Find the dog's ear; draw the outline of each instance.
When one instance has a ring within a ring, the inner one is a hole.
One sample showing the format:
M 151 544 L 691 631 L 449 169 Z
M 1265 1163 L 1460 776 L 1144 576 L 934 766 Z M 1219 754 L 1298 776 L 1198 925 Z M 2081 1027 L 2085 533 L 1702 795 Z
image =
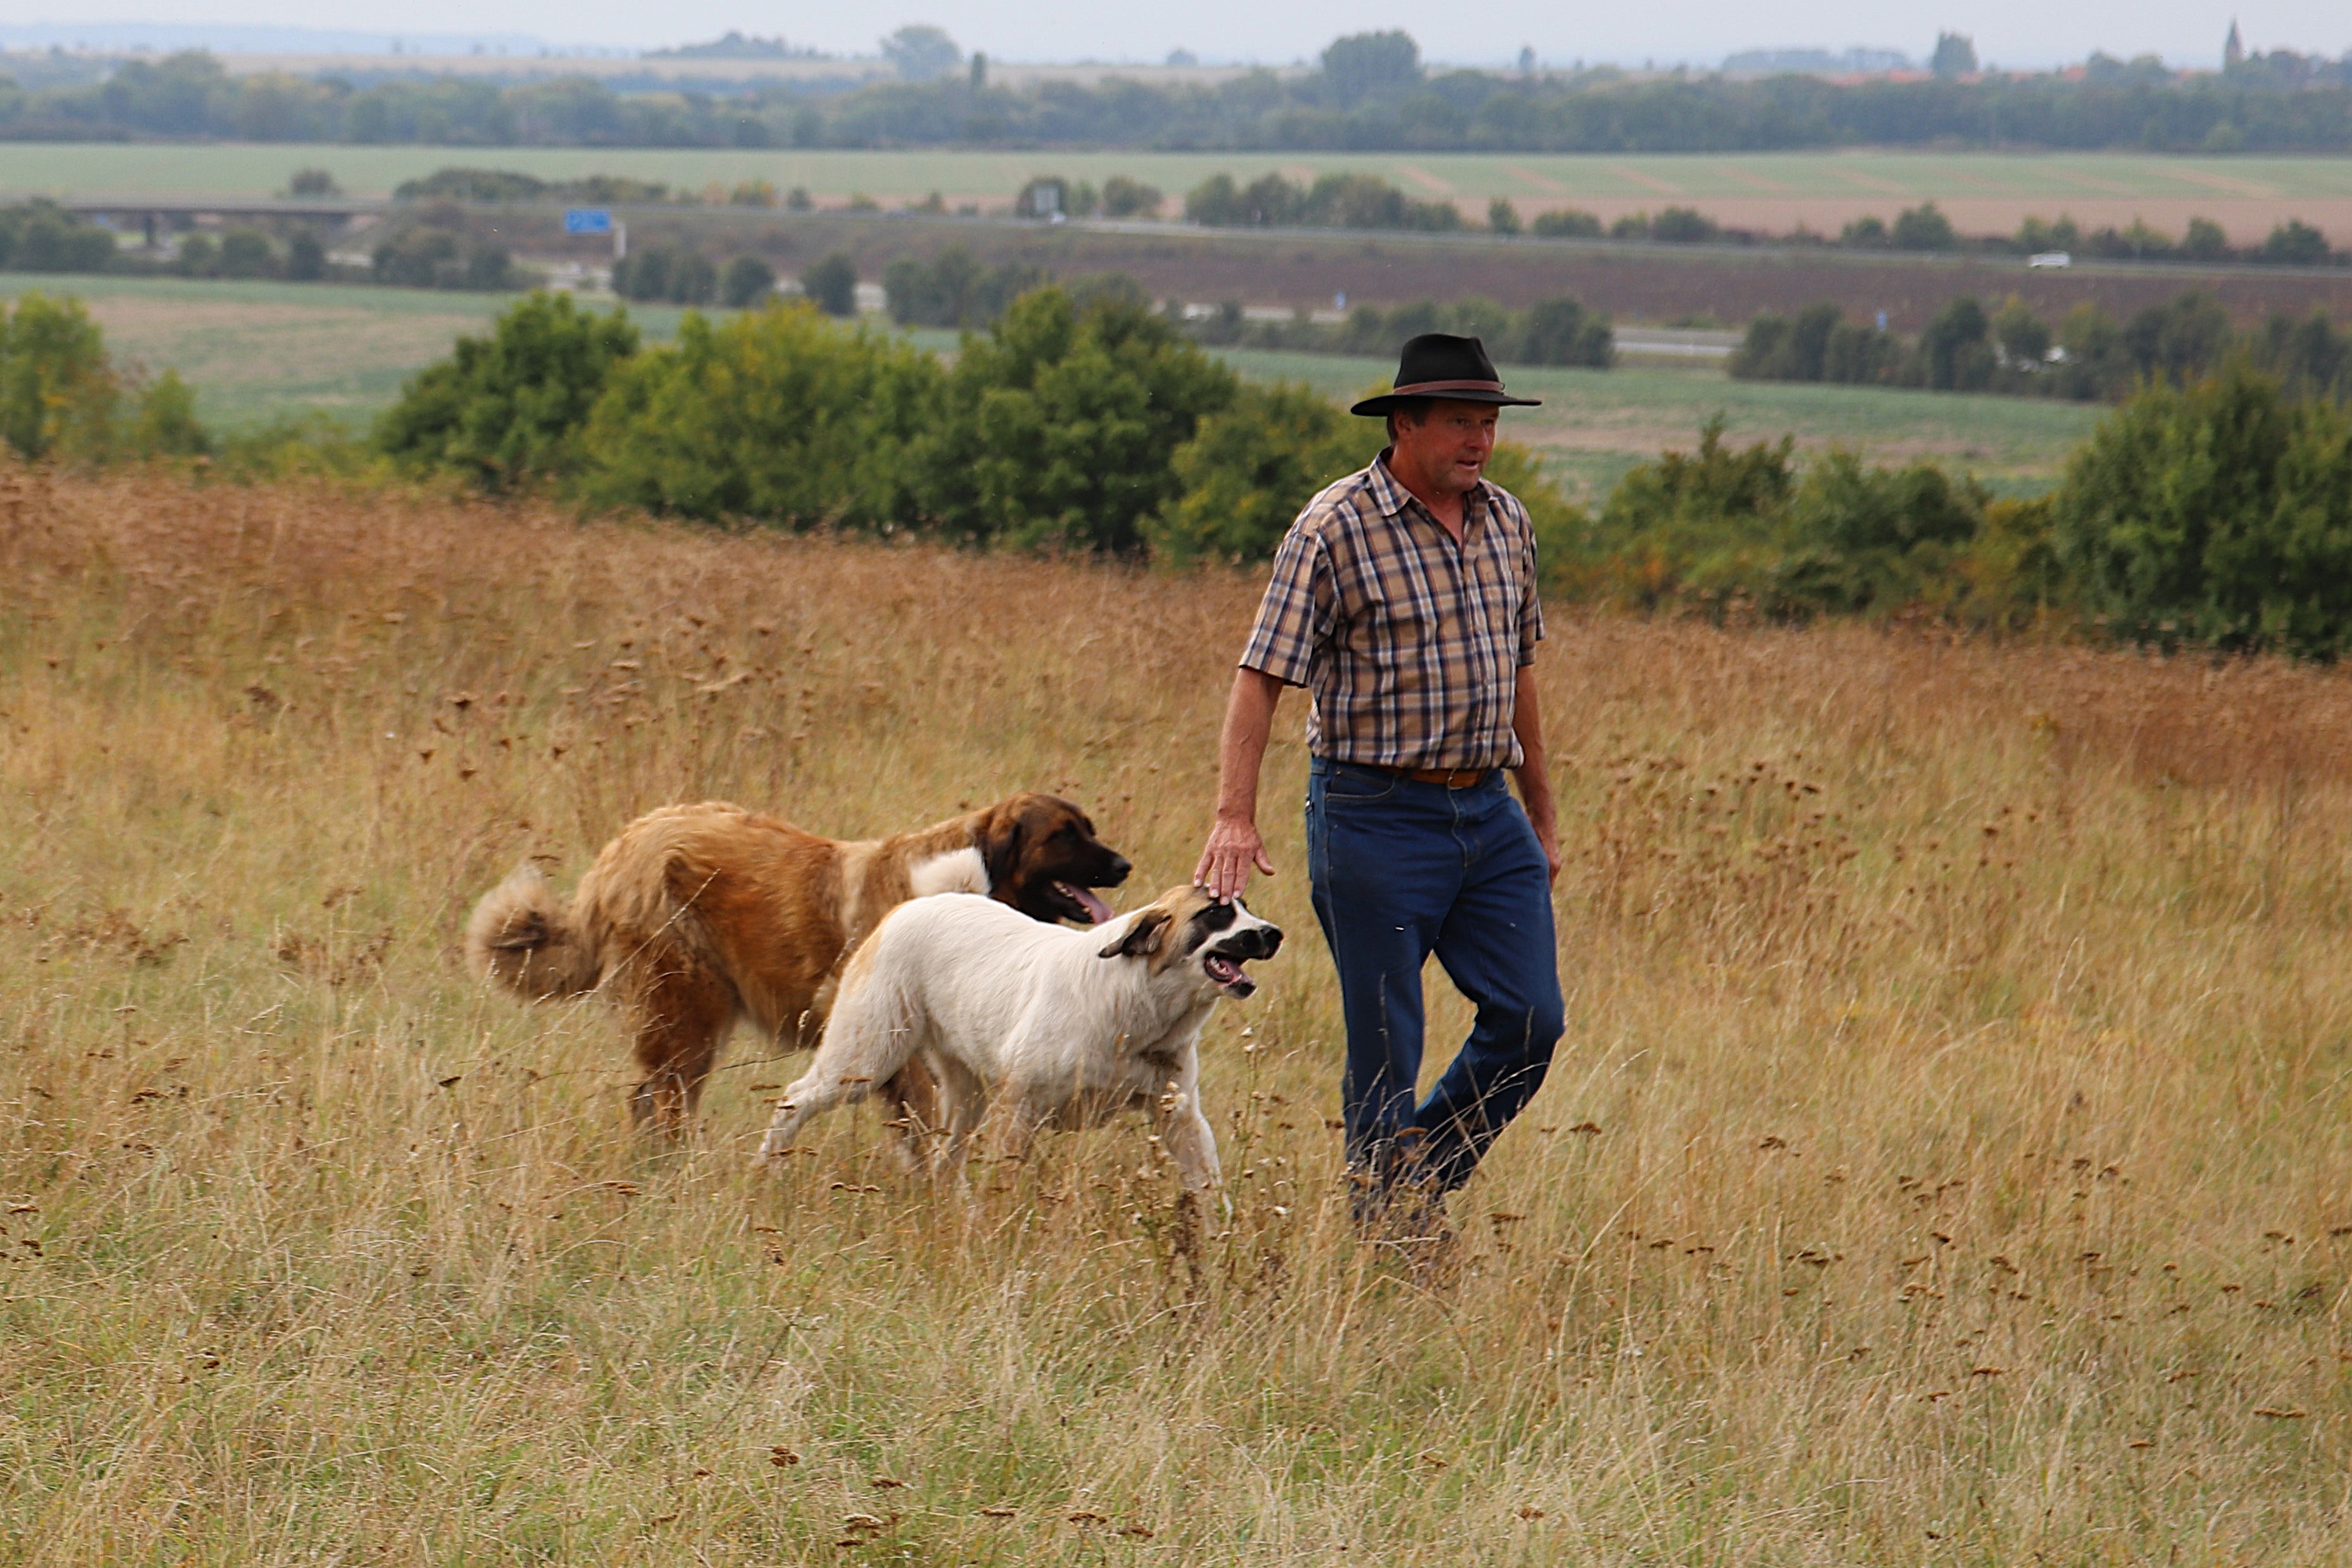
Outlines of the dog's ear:
M 1174 918 L 1169 910 L 1154 908 L 1143 911 L 1134 923 L 1117 941 L 1100 951 L 1099 956 L 1105 959 L 1122 957 L 1150 957 L 1159 952 Z
M 992 897 L 1008 897 L 1018 870 L 1024 837 L 1024 809 L 1018 797 L 992 806 L 975 830 L 975 845 L 981 851 Z

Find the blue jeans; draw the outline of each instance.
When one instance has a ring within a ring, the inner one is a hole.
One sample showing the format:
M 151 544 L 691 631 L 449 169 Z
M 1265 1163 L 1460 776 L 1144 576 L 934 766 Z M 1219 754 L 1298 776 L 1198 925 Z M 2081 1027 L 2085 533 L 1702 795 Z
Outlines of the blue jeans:
M 1318 758 L 1312 763 L 1306 812 L 1312 901 L 1340 980 L 1349 1048 L 1343 1094 L 1348 1163 L 1377 1184 L 1395 1174 L 1399 1152 L 1419 1143 L 1412 1174 L 1447 1191 L 1465 1182 L 1493 1140 L 1540 1087 L 1564 1023 L 1547 862 L 1531 826 L 1497 771 L 1475 788 L 1455 790 L 1358 765 Z M 1414 1100 L 1423 1046 L 1423 965 L 1432 952 L 1477 1012 L 1466 1042 L 1425 1100 Z

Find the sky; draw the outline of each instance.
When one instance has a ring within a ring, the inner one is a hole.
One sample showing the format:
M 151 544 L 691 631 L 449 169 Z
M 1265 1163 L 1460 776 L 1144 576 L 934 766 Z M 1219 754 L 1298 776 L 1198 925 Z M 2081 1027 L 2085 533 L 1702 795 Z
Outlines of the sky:
M 555 44 L 653 47 L 714 37 L 730 27 L 843 53 L 871 54 L 877 36 L 909 21 L 942 25 L 964 47 L 1006 60 L 1158 60 L 1180 47 L 1205 59 L 1282 63 L 1312 57 L 1336 35 L 1400 26 L 1414 35 L 1432 61 L 1500 64 L 1528 45 L 1546 63 L 1681 61 L 1711 66 L 1730 52 L 1751 47 L 1894 47 L 1924 59 L 1940 29 L 1969 34 L 1986 63 L 2025 68 L 2078 60 L 2095 48 L 2124 57 L 2155 52 L 2175 65 L 2213 65 L 2233 14 L 2251 47 L 2289 47 L 2335 57 L 2352 48 L 2352 6 L 2342 0 L 2256 0 L 2239 7 L 2168 0 L 1938 0 L 1932 5 L 1867 0 L 1788 0 L 1765 7 L 1746 0 L 1655 0 L 1645 5 L 1560 5 L 1558 0 L 1488 0 L 1481 6 L 1412 5 L 1402 0 L 1194 0 L 1186 5 L 1106 5 L 1099 0 L 887 0 L 875 7 L 763 3 L 760 0 L 674 0 L 656 7 L 627 0 L 409 0 L 394 14 L 373 0 L 11 0 L 12 20 L 74 25 L 110 22 L 258 24 L 385 32 L 391 24 L 420 32 L 534 35 Z

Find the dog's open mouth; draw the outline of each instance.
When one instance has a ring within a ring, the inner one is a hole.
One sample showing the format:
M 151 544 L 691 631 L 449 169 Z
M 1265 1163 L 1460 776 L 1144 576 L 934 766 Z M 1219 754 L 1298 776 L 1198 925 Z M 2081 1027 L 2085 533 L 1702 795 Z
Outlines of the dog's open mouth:
M 1085 919 L 1091 924 L 1100 924 L 1111 919 L 1113 912 L 1108 904 L 1090 889 L 1067 882 L 1056 880 L 1052 885 L 1056 892 L 1084 912 Z
M 1210 952 L 1202 960 L 1204 972 L 1224 994 L 1239 1000 L 1253 994 L 1256 984 L 1244 972 L 1242 962 L 1223 953 Z

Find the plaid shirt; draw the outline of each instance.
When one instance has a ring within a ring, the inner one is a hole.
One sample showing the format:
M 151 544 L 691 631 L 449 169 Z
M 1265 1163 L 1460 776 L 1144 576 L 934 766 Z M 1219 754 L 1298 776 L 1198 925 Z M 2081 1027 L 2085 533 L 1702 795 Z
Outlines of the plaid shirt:
M 1314 756 L 1391 767 L 1516 767 L 1523 759 L 1513 728 L 1517 668 L 1530 664 L 1542 632 L 1532 525 L 1518 500 L 1483 479 L 1465 500 L 1462 542 L 1457 546 L 1432 514 L 1394 479 L 1382 454 L 1372 465 L 1328 487 L 1307 505 L 1284 539 L 1241 664 L 1313 692 L 1307 740 Z

